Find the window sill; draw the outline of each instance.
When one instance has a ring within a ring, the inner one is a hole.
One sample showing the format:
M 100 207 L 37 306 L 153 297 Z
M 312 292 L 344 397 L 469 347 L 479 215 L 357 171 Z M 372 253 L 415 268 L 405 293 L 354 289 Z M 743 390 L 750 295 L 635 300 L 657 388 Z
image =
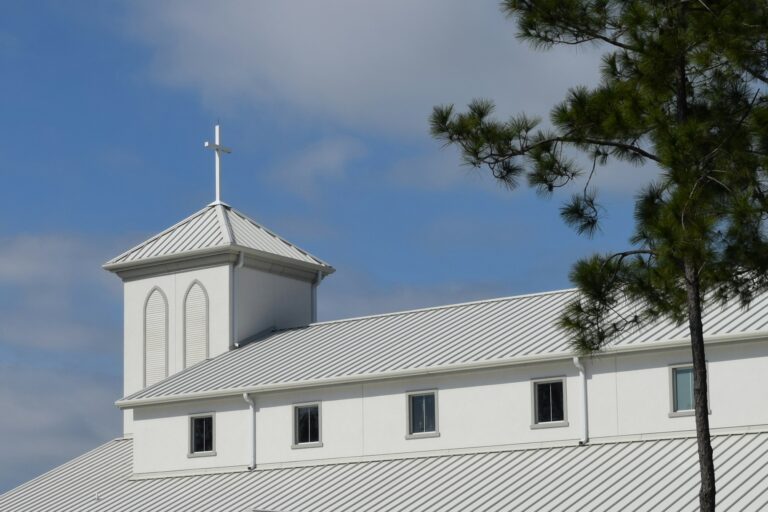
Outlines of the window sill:
M 695 416 L 695 410 L 682 410 L 684 411 L 679 411 L 669 412 L 668 415 L 669 418 L 684 417 L 691 417 Z M 708 411 L 708 415 L 712 414 L 712 410 Z
M 207 451 L 205 452 L 200 452 L 188 453 L 187 456 L 189 458 L 210 457 L 216 456 L 216 452 L 214 451 Z
M 405 437 L 406 440 L 415 439 L 440 437 L 440 433 L 438 432 L 426 432 L 422 433 L 408 434 Z
M 312 442 L 310 443 L 309 443 L 292 444 L 291 448 L 294 449 L 317 448 L 323 447 L 323 442 Z
M 530 429 L 540 429 L 555 428 L 568 427 L 569 425 L 568 421 L 555 421 L 553 422 L 535 423 L 530 425 Z

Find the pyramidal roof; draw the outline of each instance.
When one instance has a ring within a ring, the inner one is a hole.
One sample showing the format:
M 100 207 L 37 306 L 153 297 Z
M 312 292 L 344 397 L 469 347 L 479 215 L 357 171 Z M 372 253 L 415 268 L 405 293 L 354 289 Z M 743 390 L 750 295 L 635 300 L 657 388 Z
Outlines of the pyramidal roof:
M 220 250 L 242 251 L 252 255 L 294 266 L 318 270 L 326 274 L 334 272 L 333 267 L 284 239 L 242 213 L 223 203 L 219 202 L 209 205 L 176 224 L 107 262 L 103 267 L 108 270 L 115 271 L 135 266 L 173 259 L 180 256 L 218 252 Z

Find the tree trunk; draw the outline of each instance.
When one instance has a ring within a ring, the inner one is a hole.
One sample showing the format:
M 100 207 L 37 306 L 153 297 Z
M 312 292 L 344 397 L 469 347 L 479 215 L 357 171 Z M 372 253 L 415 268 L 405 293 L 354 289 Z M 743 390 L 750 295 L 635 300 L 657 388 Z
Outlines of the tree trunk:
M 715 474 L 709 427 L 708 384 L 702 320 L 702 303 L 698 267 L 690 258 L 684 264 L 686 286 L 688 318 L 691 341 L 694 381 L 694 404 L 700 474 L 700 487 L 699 496 L 700 510 L 704 512 L 714 512 L 716 505 L 715 499 L 716 491 Z M 677 65 L 676 96 L 676 116 L 679 130 L 688 118 L 687 83 L 686 67 L 687 59 L 685 42 L 682 38 Z M 681 1 L 677 15 L 677 30 L 684 34 L 687 26 L 687 4 Z
M 714 512 L 716 490 L 715 473 L 709 428 L 708 383 L 703 332 L 700 285 L 697 270 L 689 261 L 685 266 L 688 317 L 691 340 L 694 382 L 694 403 L 697 438 L 701 484 L 699 494 L 700 511 Z

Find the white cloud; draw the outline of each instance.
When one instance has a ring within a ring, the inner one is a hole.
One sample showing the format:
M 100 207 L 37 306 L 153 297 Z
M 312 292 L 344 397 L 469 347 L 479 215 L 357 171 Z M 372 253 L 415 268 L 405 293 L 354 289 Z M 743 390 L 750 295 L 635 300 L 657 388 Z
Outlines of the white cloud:
M 510 294 L 509 287 L 499 283 L 445 283 L 433 285 L 411 285 L 401 284 L 385 285 L 378 283 L 369 275 L 346 268 L 343 274 L 331 276 L 319 289 L 318 314 L 320 320 L 328 320 L 376 314 L 457 303 L 496 297 Z
M 432 150 L 428 149 L 414 156 L 401 159 L 396 162 L 388 169 L 387 174 L 390 183 L 398 187 L 413 188 L 428 191 L 448 191 L 458 189 L 476 188 L 497 196 L 511 199 L 512 192 L 493 177 L 487 167 L 476 168 L 463 164 L 459 152 L 453 147 L 440 148 L 435 144 Z M 523 175 L 519 181 L 519 189 L 527 188 L 526 179 Z
M 117 378 L 91 376 L 46 369 L 0 365 L 0 408 L 3 412 L 0 416 L 0 436 L 3 440 L 3 462 L 0 466 L 0 493 L 91 449 L 120 434 L 120 414 L 113 403 L 119 394 L 120 384 Z
M 283 186 L 290 191 L 308 197 L 315 197 L 318 186 L 343 178 L 347 172 L 349 165 L 365 154 L 365 148 L 362 143 L 353 139 L 340 137 L 321 140 L 307 147 L 294 156 L 278 164 L 270 173 L 271 180 Z
M 135 3 L 134 15 L 130 19 L 130 33 L 152 50 L 152 74 L 166 84 L 196 90 L 211 110 L 220 110 L 234 103 L 291 111 L 302 117 L 316 117 L 358 128 L 384 131 L 396 136 L 425 135 L 432 105 L 443 103 L 464 104 L 476 96 L 496 99 L 503 114 L 523 110 L 546 116 L 553 103 L 562 99 L 568 86 L 594 81 L 598 66 L 597 51 L 570 48 L 538 53 L 514 38 L 516 27 L 500 13 L 497 0 L 472 2 L 441 0 L 369 2 L 346 0 L 274 2 L 179 0 L 175 1 Z
M 112 403 L 120 396 L 119 357 L 122 347 L 120 281 L 100 268 L 101 264 L 124 244 L 122 240 L 53 234 L 36 234 L 0 238 L 0 411 L 0 438 L 4 439 L 3 462 L 0 466 L 0 492 L 70 459 L 120 434 L 120 415 Z
M 445 190 L 460 186 L 465 186 L 471 183 L 477 183 L 483 180 L 484 170 L 471 168 L 461 164 L 460 155 L 451 148 L 445 148 L 442 152 L 433 147 L 434 151 L 403 159 L 396 162 L 389 171 L 389 177 L 394 184 L 403 186 L 428 190 Z
M 617 196 L 635 196 L 645 186 L 657 179 L 660 174 L 660 168 L 651 162 L 639 167 L 626 162 L 619 162 L 614 160 L 604 167 L 597 169 L 591 184 L 597 187 L 598 191 L 608 195 Z
M 130 34 L 150 49 L 152 76 L 169 86 L 192 90 L 212 112 L 252 106 L 278 119 L 290 119 L 294 127 L 306 122 L 313 127 L 321 127 L 325 137 L 274 168 L 271 178 L 293 192 L 310 198 L 319 184 L 345 178 L 351 163 L 366 156 L 361 141 L 336 135 L 340 126 L 362 133 L 382 134 L 416 143 L 421 151 L 389 167 L 391 181 L 402 186 L 434 190 L 493 183 L 484 168 L 477 172 L 462 166 L 455 151 L 440 150 L 436 142 L 429 140 L 427 120 L 434 104 L 455 103 L 461 110 L 472 98 L 487 97 L 497 101 L 499 117 L 522 111 L 546 118 L 552 106 L 563 99 L 569 86 L 596 83 L 601 49 L 584 47 L 537 51 L 515 38 L 516 25 L 501 14 L 496 0 L 465 2 L 458 0 L 367 2 L 344 0 L 276 2 L 173 0 L 165 2 L 138 2 L 131 5 Z M 600 171 L 594 183 L 609 194 L 630 195 L 657 173 L 653 169 L 621 164 Z
M 8 237 L 0 240 L 0 344 L 28 347 L 43 347 L 59 350 L 76 350 L 86 348 L 113 351 L 119 351 L 121 338 L 119 318 L 112 314 L 120 309 L 120 281 L 99 268 L 115 245 L 115 241 L 93 240 L 57 234 Z
M 388 171 L 390 182 L 397 186 L 435 191 L 472 187 L 479 187 L 487 192 L 508 197 L 512 192 L 492 177 L 488 167 L 474 168 L 463 164 L 456 148 L 447 147 L 439 151 L 426 151 L 418 155 L 397 161 Z M 596 188 L 600 194 L 616 198 L 632 197 L 645 186 L 659 177 L 660 170 L 652 161 L 638 167 L 630 163 L 611 159 L 606 166 L 598 166 L 589 186 Z M 567 198 L 572 193 L 583 189 L 592 165 L 584 154 L 576 154 L 583 174 L 568 187 L 555 193 L 555 201 Z M 528 187 L 525 174 L 519 178 L 518 189 L 524 189 Z
M 475 168 L 462 164 L 460 156 L 455 148 L 449 147 L 438 151 L 425 151 L 415 156 L 401 159 L 388 169 L 387 174 L 390 183 L 396 186 L 419 189 L 427 191 L 447 191 L 459 189 L 476 188 L 497 196 L 507 198 L 511 201 L 519 198 L 492 176 L 487 167 Z M 602 200 L 626 200 L 633 197 L 645 186 L 658 178 L 661 170 L 651 161 L 639 167 L 630 163 L 611 159 L 606 166 L 598 166 L 590 184 L 590 188 L 596 188 Z M 585 155 L 579 154 L 577 159 L 584 174 L 566 188 L 556 191 L 550 206 L 556 208 L 573 193 L 583 190 L 591 165 Z M 523 194 L 528 187 L 525 175 L 519 178 L 518 188 Z
M 84 245 L 74 238 L 61 235 L 24 235 L 12 238 L 7 238 L 0 240 L 0 284 L 26 284 L 70 281 L 81 276 L 82 267 L 78 265 L 72 266 L 67 265 L 85 259 L 90 259 L 89 248 Z M 65 266 L 59 265 L 56 261 L 65 261 Z

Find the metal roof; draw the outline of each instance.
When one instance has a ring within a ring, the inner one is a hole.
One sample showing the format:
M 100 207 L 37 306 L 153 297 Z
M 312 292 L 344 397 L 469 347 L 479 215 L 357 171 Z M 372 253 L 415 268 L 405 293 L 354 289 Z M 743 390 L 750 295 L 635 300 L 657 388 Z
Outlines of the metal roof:
M 209 205 L 171 227 L 107 262 L 104 267 L 110 270 L 153 261 L 162 258 L 218 248 L 233 247 L 252 250 L 258 253 L 269 254 L 318 267 L 328 273 L 333 271 L 331 266 L 282 238 L 242 213 L 222 203 L 214 203 Z
M 307 327 L 275 332 L 265 338 L 201 363 L 119 401 L 120 406 L 138 405 L 142 402 L 252 391 L 290 385 L 306 385 L 396 376 L 410 373 L 422 373 L 507 364 L 523 361 L 567 357 L 571 354 L 567 334 L 557 327 L 557 321 L 565 304 L 576 296 L 576 290 L 564 290 L 381 315 L 312 324 Z M 744 309 L 735 301 L 723 307 L 712 307 L 704 314 L 705 334 L 708 338 L 768 335 L 768 293 L 754 300 L 750 309 Z M 687 326 L 661 320 L 640 330 L 629 333 L 614 344 L 613 348 L 654 347 L 657 343 L 684 342 L 688 339 Z
M 495 511 L 524 510 L 554 511 L 573 510 L 606 511 L 625 510 L 694 511 L 698 509 L 698 462 L 695 437 L 560 447 L 385 460 L 131 481 L 132 440 L 114 440 L 44 475 L 0 496 L 0 512 L 38 512 L 44 510 L 89 512 L 108 511 L 226 511 L 319 512 L 402 511 L 443 512 L 474 510 Z M 717 435 L 712 438 L 716 469 L 718 510 L 758 511 L 768 509 L 768 432 Z

